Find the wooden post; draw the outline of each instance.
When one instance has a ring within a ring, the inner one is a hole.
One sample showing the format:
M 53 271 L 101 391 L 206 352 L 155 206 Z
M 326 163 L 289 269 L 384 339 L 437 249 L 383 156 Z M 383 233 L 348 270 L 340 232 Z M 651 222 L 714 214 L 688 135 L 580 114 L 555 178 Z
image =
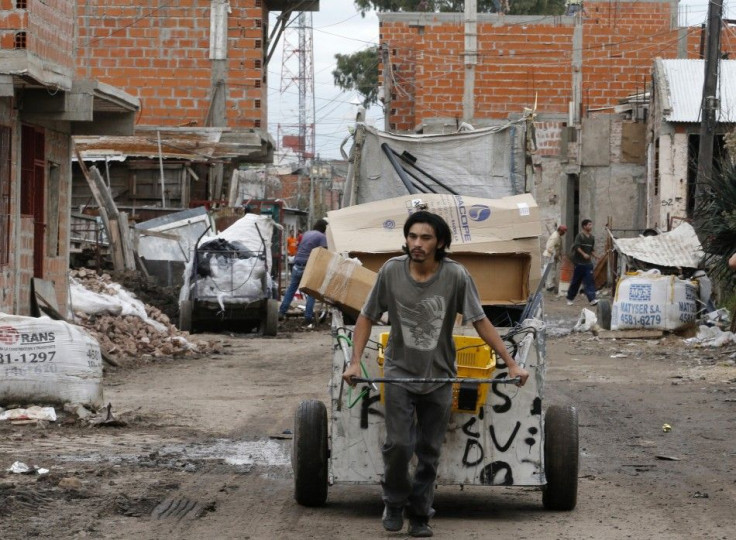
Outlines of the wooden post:
M 128 214 L 123 212 L 119 214 L 119 223 L 121 240 L 121 244 L 123 255 L 125 270 L 135 270 L 136 268 L 135 257 L 129 229 Z
M 75 152 L 82 172 L 91 190 L 97 204 L 100 215 L 107 233 L 110 248 L 113 261 L 113 266 L 115 270 L 124 270 L 124 261 L 122 257 L 122 253 L 115 253 L 119 247 L 119 231 L 117 219 L 111 219 L 108 213 L 102 189 L 109 194 L 99 172 L 94 166 L 89 170 L 84 162 L 78 149 L 75 146 Z M 112 246 L 117 239 L 117 247 Z M 117 213 L 116 207 L 114 212 Z

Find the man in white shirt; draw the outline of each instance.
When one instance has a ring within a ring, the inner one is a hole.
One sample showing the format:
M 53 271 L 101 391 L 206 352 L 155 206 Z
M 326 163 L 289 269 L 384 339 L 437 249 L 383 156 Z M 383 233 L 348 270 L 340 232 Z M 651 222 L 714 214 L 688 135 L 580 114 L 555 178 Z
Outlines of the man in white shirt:
M 566 225 L 559 225 L 555 231 L 550 236 L 546 244 L 545 250 L 543 252 L 543 263 L 550 266 L 546 279 L 545 286 L 548 291 L 554 291 L 558 286 L 558 281 L 559 263 L 561 258 L 562 248 L 562 236 L 564 236 L 567 230 Z

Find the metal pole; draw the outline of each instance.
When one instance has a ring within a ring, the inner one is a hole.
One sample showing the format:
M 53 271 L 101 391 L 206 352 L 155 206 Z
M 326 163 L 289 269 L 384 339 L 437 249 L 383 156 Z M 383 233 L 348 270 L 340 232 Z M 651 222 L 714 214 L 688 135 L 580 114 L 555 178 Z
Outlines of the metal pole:
M 309 201 L 308 220 L 307 229 L 311 228 L 313 223 L 314 209 L 314 161 L 312 161 L 312 164 L 309 169 Z
M 381 50 L 383 69 L 383 91 L 384 113 L 384 130 L 389 133 L 390 129 L 391 95 L 391 68 L 388 44 L 384 43 L 381 46 Z

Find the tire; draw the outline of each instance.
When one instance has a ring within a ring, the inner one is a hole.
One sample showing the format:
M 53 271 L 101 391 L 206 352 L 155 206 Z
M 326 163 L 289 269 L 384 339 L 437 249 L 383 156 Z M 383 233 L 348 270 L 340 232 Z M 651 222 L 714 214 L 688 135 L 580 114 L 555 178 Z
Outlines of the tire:
M 598 324 L 605 330 L 611 330 L 611 305 L 610 301 L 604 299 L 600 299 L 597 305 L 597 314 Z
M 576 409 L 571 406 L 550 406 L 545 415 L 544 436 L 544 449 L 546 485 L 543 489 L 543 505 L 547 510 L 568 511 L 575 509 L 577 499 L 579 459 L 578 418 Z
M 300 403 L 296 411 L 293 440 L 292 465 L 294 475 L 295 497 L 298 504 L 305 506 L 321 506 L 325 504 L 327 496 L 328 473 L 327 469 L 328 449 L 328 437 L 327 412 L 324 403 L 318 400 L 308 400 Z
M 193 302 L 190 300 L 184 300 L 179 302 L 179 330 L 183 331 L 192 332 L 192 322 Z
M 262 327 L 262 334 L 265 336 L 276 336 L 278 331 L 278 317 L 279 303 L 275 300 L 269 299 L 266 301 L 266 305 Z

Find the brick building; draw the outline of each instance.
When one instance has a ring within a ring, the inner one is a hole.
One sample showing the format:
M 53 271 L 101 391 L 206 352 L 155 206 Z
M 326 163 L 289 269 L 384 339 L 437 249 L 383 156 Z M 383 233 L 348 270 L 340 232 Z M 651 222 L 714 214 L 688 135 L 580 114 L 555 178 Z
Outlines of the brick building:
M 142 101 L 142 109 L 136 120 L 136 139 L 84 140 L 89 155 L 104 160 L 105 150 L 115 146 L 115 156 L 124 160 L 114 166 L 112 181 L 116 183 L 116 201 L 121 207 L 162 206 L 164 201 L 173 208 L 185 207 L 195 200 L 221 200 L 226 197 L 228 184 L 234 169 L 273 161 L 273 143 L 267 131 L 268 50 L 276 44 L 269 42 L 269 11 L 281 11 L 283 16 L 295 10 L 317 10 L 318 0 L 175 0 L 171 2 L 146 2 L 133 4 L 120 0 L 82 0 L 76 5 L 79 27 L 78 72 L 119 86 Z M 159 178 L 158 153 L 165 159 L 164 186 L 150 180 Z M 75 199 L 84 200 L 88 195 L 84 183 L 78 180 L 75 185 Z M 139 190 L 134 184 L 140 180 L 151 185 L 151 189 Z M 191 176 L 181 173 L 187 168 L 195 173 Z M 288 16 L 279 19 L 279 24 L 288 20 Z
M 389 61 L 381 65 L 389 99 L 387 131 L 432 133 L 453 131 L 464 121 L 477 126 L 495 125 L 520 117 L 524 108 L 535 108 L 537 149 L 533 158 L 533 192 L 540 205 L 549 233 L 562 221 L 575 230 L 581 218 L 590 217 L 596 225 L 595 233 L 601 242 L 605 240 L 604 226 L 609 219 L 617 229 L 644 229 L 646 217 L 639 200 L 646 195 L 646 166 L 642 152 L 625 152 L 631 140 L 638 140 L 644 148 L 644 117 L 615 111 L 620 101 L 649 90 L 654 58 L 698 58 L 701 45 L 701 28 L 678 26 L 678 0 L 585 1 L 585 16 L 510 16 L 478 13 L 475 21 L 466 21 L 463 13 L 379 13 L 381 45 L 386 47 Z M 736 37 L 724 29 L 721 50 L 733 53 L 736 48 Z M 475 24 L 474 38 L 466 39 L 466 25 Z M 468 48 L 467 43 L 475 41 L 478 47 Z
M 96 130 L 103 133 L 130 133 L 139 107 L 138 99 L 111 86 L 77 74 L 75 53 L 76 41 L 75 1 L 59 0 L 52 3 L 40 0 L 2 0 L 0 16 L 0 312 L 24 315 L 30 314 L 31 278 L 42 278 L 53 283 L 60 311 L 66 315 L 68 285 L 72 134 Z

